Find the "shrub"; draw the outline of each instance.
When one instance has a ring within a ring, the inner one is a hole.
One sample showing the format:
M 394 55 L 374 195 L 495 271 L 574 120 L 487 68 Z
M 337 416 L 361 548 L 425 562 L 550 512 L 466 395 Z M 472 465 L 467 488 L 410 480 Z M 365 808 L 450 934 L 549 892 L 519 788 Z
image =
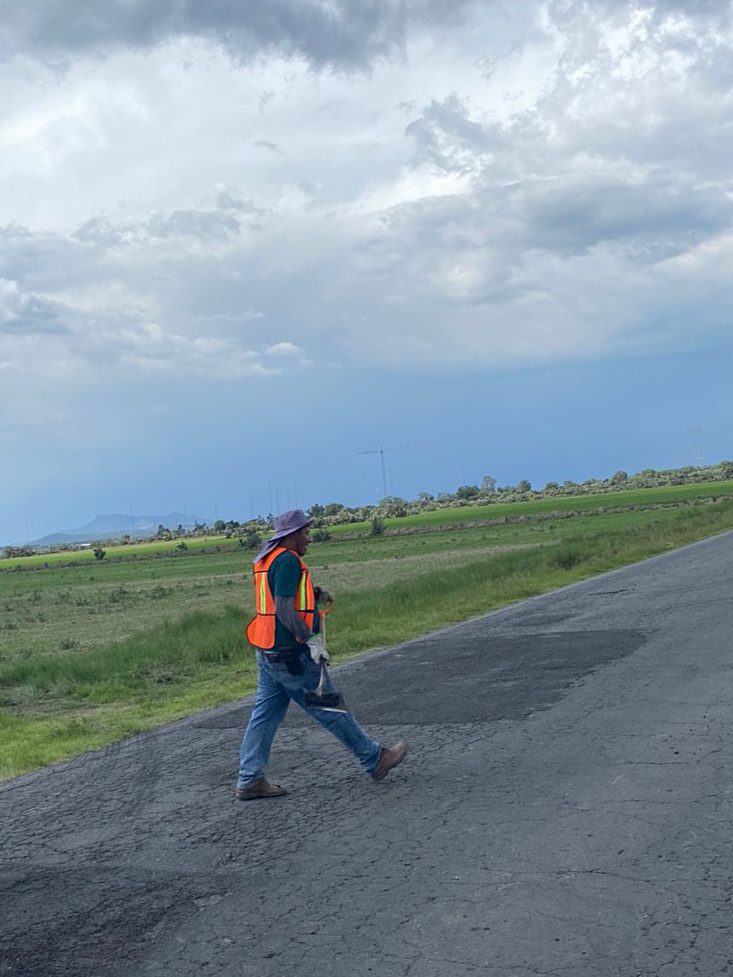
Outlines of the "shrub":
M 378 516 L 374 516 L 371 522 L 371 535 L 378 536 L 384 534 L 385 530 L 385 523 L 383 519 Z
M 327 529 L 318 527 L 314 529 L 311 534 L 311 538 L 313 542 L 327 542 L 332 538 L 330 533 Z
M 565 570 L 569 570 L 578 564 L 583 561 L 583 555 L 577 547 L 571 544 L 564 544 L 553 550 L 550 559 L 551 563 Z
M 261 538 L 259 533 L 252 527 L 249 527 L 240 532 L 239 537 L 239 545 L 246 548 L 255 549 L 261 545 Z

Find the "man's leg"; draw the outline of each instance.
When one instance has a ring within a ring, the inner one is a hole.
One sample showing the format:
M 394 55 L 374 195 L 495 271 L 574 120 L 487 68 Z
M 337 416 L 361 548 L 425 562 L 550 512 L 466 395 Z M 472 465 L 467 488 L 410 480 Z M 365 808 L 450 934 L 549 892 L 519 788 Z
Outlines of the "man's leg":
M 304 689 L 314 689 L 320 680 L 320 667 L 309 660 L 306 664 L 304 680 L 298 688 L 289 689 L 290 694 L 295 702 L 314 719 L 331 732 L 357 759 L 365 772 L 373 774 L 380 762 L 380 744 L 369 737 L 350 713 L 332 712 L 306 705 Z M 329 676 L 325 687 L 331 692 L 334 688 Z
M 289 693 L 279 684 L 276 668 L 259 657 L 259 674 L 255 705 L 242 741 L 237 785 L 237 789 L 246 787 L 264 777 L 271 748 L 276 732 L 286 713 L 290 699 Z

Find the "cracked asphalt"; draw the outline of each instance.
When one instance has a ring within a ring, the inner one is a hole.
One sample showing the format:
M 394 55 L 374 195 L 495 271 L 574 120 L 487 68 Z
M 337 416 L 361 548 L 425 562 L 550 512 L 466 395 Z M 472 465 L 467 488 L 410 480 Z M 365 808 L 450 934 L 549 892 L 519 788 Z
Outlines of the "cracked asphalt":
M 405 762 L 379 785 L 365 779 L 348 753 L 317 726 L 291 712 L 274 745 L 270 778 L 292 789 L 286 798 L 242 804 L 232 799 L 237 753 L 251 700 L 235 703 L 3 785 L 0 884 L 0 974 L 4 977 L 165 977 L 169 975 L 417 977 L 576 975 L 580 977 L 713 977 L 733 974 L 733 736 L 730 717 L 733 710 L 733 532 L 368 656 L 333 671 L 362 725 L 385 743 L 404 735 L 411 747 Z

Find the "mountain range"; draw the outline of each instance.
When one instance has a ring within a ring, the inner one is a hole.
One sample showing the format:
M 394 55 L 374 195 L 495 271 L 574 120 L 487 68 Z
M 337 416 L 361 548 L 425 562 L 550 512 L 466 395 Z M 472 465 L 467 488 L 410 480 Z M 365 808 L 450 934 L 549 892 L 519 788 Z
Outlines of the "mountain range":
M 197 524 L 205 521 L 194 515 L 174 512 L 161 515 L 135 515 L 116 513 L 98 515 L 86 525 L 76 529 L 64 530 L 49 534 L 33 541 L 30 545 L 37 547 L 100 541 L 124 535 L 140 539 L 154 535 L 160 524 L 171 530 L 180 525 L 187 529 L 193 528 Z

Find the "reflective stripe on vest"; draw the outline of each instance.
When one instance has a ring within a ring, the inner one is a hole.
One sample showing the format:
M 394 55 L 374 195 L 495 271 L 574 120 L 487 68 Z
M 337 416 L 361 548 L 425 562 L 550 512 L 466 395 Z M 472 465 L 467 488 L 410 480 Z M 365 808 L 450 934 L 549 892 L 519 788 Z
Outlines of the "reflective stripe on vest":
M 294 601 L 295 609 L 307 625 L 309 629 L 313 631 L 315 616 L 315 596 L 310 574 L 306 565 L 294 551 L 290 551 L 283 547 L 278 547 L 253 566 L 255 597 L 255 615 L 246 627 L 246 635 L 251 644 L 258 648 L 269 649 L 274 648 L 276 627 L 275 604 L 270 588 L 268 577 L 269 570 L 274 560 L 283 553 L 290 552 L 299 559 L 301 570 L 301 575 L 297 592 Z

